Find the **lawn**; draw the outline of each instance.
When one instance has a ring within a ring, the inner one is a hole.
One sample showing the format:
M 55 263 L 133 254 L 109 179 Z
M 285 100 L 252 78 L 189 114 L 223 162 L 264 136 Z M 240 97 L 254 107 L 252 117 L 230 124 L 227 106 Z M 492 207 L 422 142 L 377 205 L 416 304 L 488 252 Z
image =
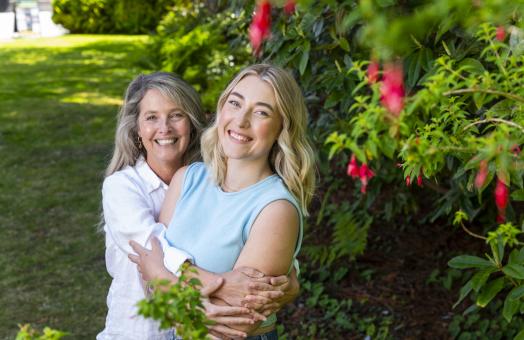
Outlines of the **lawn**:
M 97 231 L 100 214 L 100 189 L 104 170 L 111 153 L 116 114 L 127 83 L 145 68 L 146 36 L 91 36 L 71 35 L 59 38 L 22 40 L 0 44 L 0 225 L 2 236 L 0 240 L 0 339 L 12 339 L 17 331 L 17 323 L 30 323 L 39 328 L 45 325 L 67 331 L 75 339 L 93 339 L 103 326 L 106 311 L 105 298 L 110 280 L 104 265 L 104 236 Z

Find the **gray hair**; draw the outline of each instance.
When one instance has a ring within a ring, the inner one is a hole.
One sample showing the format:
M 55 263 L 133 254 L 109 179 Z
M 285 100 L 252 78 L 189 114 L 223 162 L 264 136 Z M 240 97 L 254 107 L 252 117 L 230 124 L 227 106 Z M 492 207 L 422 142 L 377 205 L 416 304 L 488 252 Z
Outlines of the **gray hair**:
M 181 161 L 185 165 L 200 159 L 200 149 L 199 142 L 202 131 L 206 124 L 206 119 L 199 96 L 193 87 L 183 80 L 171 73 L 163 72 L 157 72 L 136 77 L 129 85 L 126 91 L 123 104 L 119 111 L 115 137 L 115 145 L 112 158 L 106 170 L 105 177 L 129 165 L 134 165 L 141 156 L 145 156 L 145 150 L 139 147 L 138 136 L 138 118 L 140 110 L 140 103 L 149 89 L 156 89 L 164 96 L 177 104 L 190 119 L 190 143 Z

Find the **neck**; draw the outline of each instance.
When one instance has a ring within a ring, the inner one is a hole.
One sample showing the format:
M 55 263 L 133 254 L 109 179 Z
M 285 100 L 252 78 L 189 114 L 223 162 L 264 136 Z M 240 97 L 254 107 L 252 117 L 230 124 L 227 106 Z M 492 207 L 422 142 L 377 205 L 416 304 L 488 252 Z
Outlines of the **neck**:
M 222 186 L 224 190 L 229 192 L 241 190 L 260 181 L 273 174 L 268 163 L 266 158 L 261 161 L 248 161 L 229 159 L 227 161 L 227 168 L 226 177 Z
M 181 164 L 174 164 L 166 165 L 168 164 L 161 165 L 155 164 L 151 164 L 148 162 L 149 167 L 150 167 L 157 176 L 165 183 L 169 185 L 171 180 L 175 173 L 181 166 Z

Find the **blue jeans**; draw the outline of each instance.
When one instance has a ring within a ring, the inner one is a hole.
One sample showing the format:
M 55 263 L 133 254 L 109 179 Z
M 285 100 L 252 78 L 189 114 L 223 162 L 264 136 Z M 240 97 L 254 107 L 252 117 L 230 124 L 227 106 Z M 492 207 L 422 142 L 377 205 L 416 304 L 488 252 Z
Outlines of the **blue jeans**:
M 272 330 L 272 331 L 262 334 L 254 336 L 249 336 L 245 339 L 248 340 L 278 340 L 278 334 L 276 330 Z

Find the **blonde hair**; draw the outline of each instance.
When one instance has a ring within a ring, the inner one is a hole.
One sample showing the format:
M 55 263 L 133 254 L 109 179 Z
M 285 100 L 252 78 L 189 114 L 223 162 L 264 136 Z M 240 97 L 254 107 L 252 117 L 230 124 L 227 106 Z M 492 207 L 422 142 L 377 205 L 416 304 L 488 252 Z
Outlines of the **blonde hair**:
M 123 104 L 119 112 L 115 137 L 115 146 L 112 158 L 104 174 L 108 176 L 129 165 L 134 165 L 140 156 L 145 156 L 145 149 L 139 147 L 138 134 L 138 118 L 140 111 L 140 103 L 149 89 L 156 89 L 164 96 L 177 104 L 190 119 L 190 142 L 181 162 L 185 165 L 200 159 L 200 153 L 199 142 L 202 131 L 206 124 L 206 119 L 199 96 L 192 86 L 174 75 L 166 72 L 157 72 L 146 75 L 139 75 L 129 85 L 126 91 Z
M 274 91 L 276 102 L 276 112 L 282 116 L 282 129 L 271 151 L 268 159 L 271 167 L 283 180 L 288 189 L 298 201 L 304 215 L 307 216 L 307 208 L 313 196 L 315 184 L 314 163 L 314 153 L 306 135 L 307 123 L 307 110 L 302 92 L 293 77 L 286 71 L 276 66 L 265 64 L 256 64 L 247 67 L 240 71 L 223 92 L 218 100 L 216 117 L 212 125 L 204 131 L 201 141 L 201 147 L 203 159 L 210 171 L 211 176 L 219 186 L 224 184 L 227 168 L 227 160 L 218 139 L 218 117 L 231 92 L 240 81 L 247 76 L 254 75 L 269 84 Z

